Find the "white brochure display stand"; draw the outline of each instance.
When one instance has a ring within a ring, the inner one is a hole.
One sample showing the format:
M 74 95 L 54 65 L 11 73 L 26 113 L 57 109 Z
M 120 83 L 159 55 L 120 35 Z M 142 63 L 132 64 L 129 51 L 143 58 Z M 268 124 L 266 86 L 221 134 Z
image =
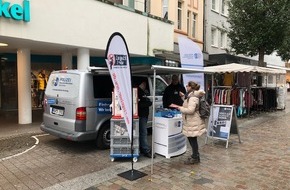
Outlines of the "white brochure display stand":
M 131 140 L 130 140 L 125 121 L 124 120 L 123 114 L 121 110 L 121 106 L 119 105 L 117 93 L 116 92 L 112 92 L 112 116 L 110 124 L 111 135 L 110 136 L 111 139 L 110 144 L 110 153 L 111 161 L 114 161 L 116 157 L 117 158 L 132 158 L 133 156 L 133 161 L 136 162 L 138 161 L 139 153 L 139 122 L 138 115 L 137 110 L 138 112 L 137 102 L 138 98 L 137 97 L 138 93 L 137 92 L 137 88 L 133 88 L 133 119 L 132 128 L 133 132 L 132 137 L 133 143 L 133 147 L 131 147 Z M 133 148 L 133 153 L 132 151 Z
M 133 122 L 133 138 L 132 136 L 133 142 L 133 153 L 132 155 L 131 148 L 131 143 L 124 119 L 111 119 L 111 124 L 110 131 L 111 129 L 110 153 L 111 161 L 114 161 L 116 157 L 117 158 L 132 158 L 133 156 L 133 161 L 136 162 L 138 161 L 139 153 L 139 119 L 134 119 Z
M 154 145 L 154 149 L 155 153 L 165 156 L 167 158 L 169 158 L 173 156 L 177 156 L 182 154 L 185 153 L 186 149 L 186 138 L 182 133 L 182 117 L 164 118 L 166 117 L 155 117 L 155 126 L 154 130 L 155 132 Z

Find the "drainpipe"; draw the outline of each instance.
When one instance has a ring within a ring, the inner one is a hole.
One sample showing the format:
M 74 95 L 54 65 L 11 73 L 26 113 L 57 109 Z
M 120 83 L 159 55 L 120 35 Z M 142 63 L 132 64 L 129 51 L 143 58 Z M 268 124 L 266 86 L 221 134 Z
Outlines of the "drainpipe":
M 207 7 L 206 0 L 204 0 L 204 3 L 203 10 L 204 8 L 203 13 L 203 41 L 204 43 L 203 48 L 203 52 L 207 52 L 207 48 L 206 37 L 206 22 L 207 24 L 206 20 L 207 22 L 206 13 Z

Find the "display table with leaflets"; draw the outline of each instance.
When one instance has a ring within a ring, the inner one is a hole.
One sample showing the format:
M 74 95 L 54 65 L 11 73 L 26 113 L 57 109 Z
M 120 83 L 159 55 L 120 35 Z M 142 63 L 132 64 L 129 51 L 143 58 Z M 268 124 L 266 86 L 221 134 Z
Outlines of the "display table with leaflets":
M 113 161 L 117 158 L 133 158 L 133 161 L 136 162 L 138 161 L 139 153 L 139 121 L 137 111 L 137 88 L 133 88 L 133 112 L 132 135 L 133 145 L 130 139 L 126 124 L 120 107 L 119 104 L 117 93 L 114 91 L 112 94 L 112 115 L 113 115 L 110 121 L 110 155 L 111 161 Z
M 116 157 L 117 158 L 132 158 L 133 156 L 133 161 L 136 162 L 138 161 L 139 153 L 139 119 L 134 119 L 133 122 L 133 153 L 132 155 L 131 148 L 131 143 L 124 119 L 113 119 L 112 117 L 111 121 L 111 125 L 110 130 L 111 130 L 110 153 L 111 161 L 114 161 Z
M 162 110 L 164 111 L 157 111 L 155 114 L 155 124 L 154 133 L 155 131 L 154 140 L 154 149 L 155 153 L 165 156 L 167 158 L 180 155 L 186 152 L 186 138 L 182 133 L 182 118 L 180 112 L 174 111 L 166 111 Z

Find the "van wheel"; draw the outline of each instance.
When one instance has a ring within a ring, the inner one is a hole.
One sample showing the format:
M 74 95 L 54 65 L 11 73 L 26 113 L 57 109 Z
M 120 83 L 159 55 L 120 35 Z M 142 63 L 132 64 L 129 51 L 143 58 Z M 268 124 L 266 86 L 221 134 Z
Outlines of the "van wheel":
M 110 123 L 108 122 L 104 124 L 103 124 L 101 128 L 98 133 L 97 139 L 96 140 L 96 144 L 99 149 L 109 149 L 110 147 Z

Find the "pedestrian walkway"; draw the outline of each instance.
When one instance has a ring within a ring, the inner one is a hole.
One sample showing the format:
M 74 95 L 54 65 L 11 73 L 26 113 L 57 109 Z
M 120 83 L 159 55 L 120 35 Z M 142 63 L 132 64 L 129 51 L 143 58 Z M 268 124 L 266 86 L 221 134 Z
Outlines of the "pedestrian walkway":
M 261 189 L 290 189 L 290 108 L 288 99 L 287 109 L 282 111 L 270 112 L 264 112 L 255 117 L 251 117 L 238 119 L 238 123 L 242 144 L 239 143 L 237 135 L 234 134 L 230 136 L 229 148 L 225 149 L 225 142 L 209 140 L 205 145 L 205 135 L 199 138 L 199 142 L 201 158 L 201 163 L 197 165 L 184 165 L 183 163 L 190 155 L 189 150 L 183 155 L 167 159 L 159 155 L 154 159 L 152 165 L 151 159 L 142 158 L 136 163 L 134 163 L 134 169 L 145 173 L 148 175 L 133 182 L 118 176 L 118 174 L 131 169 L 131 162 L 119 162 L 96 172 L 65 180 L 59 183 L 49 181 L 53 176 L 42 177 L 48 180 L 45 184 L 53 184 L 51 185 L 43 185 L 49 190 L 73 189 L 103 190 L 150 189 L 172 189 L 176 190 L 180 189 L 199 189 L 203 190 L 210 189 L 223 189 L 227 190 L 242 189 L 254 190 Z M 19 125 L 14 122 L 8 122 L 5 126 L 1 125 L 0 139 L 2 138 L 10 139 L 15 136 L 27 133 L 37 133 L 41 132 L 39 128 L 40 121 L 36 121 L 31 125 L 27 125 L 26 129 L 24 125 Z M 0 189 L 7 189 L 1 185 L 2 179 L 10 179 L 10 184 L 20 180 L 12 176 L 11 178 L 3 173 L 4 169 L 8 170 L 12 172 L 18 168 L 22 168 L 16 160 L 5 160 L 0 163 Z M 31 180 L 36 173 L 22 173 L 20 177 L 24 179 Z M 39 189 L 39 186 L 29 186 L 24 189 Z M 25 186 L 8 186 L 12 189 L 18 189 Z M 25 158 L 29 162 L 29 156 L 27 153 Z M 35 159 L 36 154 L 32 154 L 31 159 Z M 34 183 L 38 179 L 33 179 Z M 39 162 L 36 164 L 45 164 Z M 6 127 L 10 124 L 10 128 Z
M 0 124 L 0 139 L 10 137 L 22 135 L 28 133 L 41 133 L 40 126 L 40 125 L 42 121 L 42 113 L 43 113 L 42 109 L 34 109 L 32 113 L 32 123 L 30 124 L 18 124 L 18 114 L 16 110 L 12 111 L 4 111 L 0 112 L 1 123 Z
M 255 190 L 260 189 L 290 189 L 290 114 L 279 110 L 278 112 L 266 113 L 259 118 L 244 120 L 244 123 L 239 126 L 242 143 L 240 144 L 237 137 L 231 134 L 229 149 L 224 148 L 226 143 L 218 141 L 205 144 L 204 136 L 199 140 L 201 159 L 201 163 L 197 165 L 184 165 L 183 162 L 190 156 L 189 152 L 181 156 L 169 159 L 165 159 L 153 164 L 153 173 L 150 165 L 139 170 L 149 175 L 135 181 L 129 181 L 121 177 L 117 176 L 107 181 L 96 184 L 88 189 L 92 190 L 96 189 L 100 190 L 123 189 L 180 189 L 224 189 L 228 190 L 233 189 L 251 189 Z
M 201 163 L 197 165 L 184 165 L 183 163 L 190 155 L 189 151 L 182 155 L 168 159 L 158 155 L 152 164 L 149 158 L 133 164 L 135 169 L 148 175 L 132 182 L 117 175 L 123 172 L 131 170 L 131 162 L 120 163 L 111 167 L 96 172 L 59 183 L 45 189 L 47 190 L 76 189 L 99 190 L 154 189 L 159 190 L 176 189 L 199 189 L 203 190 L 212 189 L 223 189 L 227 190 L 246 189 L 252 190 L 263 189 L 267 190 L 272 189 L 290 189 L 290 113 L 283 111 L 276 111 L 278 112 L 264 113 L 254 118 L 245 118 L 239 120 L 239 126 L 242 143 L 240 145 L 237 135 L 231 135 L 228 149 L 225 148 L 225 142 L 210 140 L 208 144 L 205 144 L 205 136 L 202 136 L 199 140 L 201 159 Z

